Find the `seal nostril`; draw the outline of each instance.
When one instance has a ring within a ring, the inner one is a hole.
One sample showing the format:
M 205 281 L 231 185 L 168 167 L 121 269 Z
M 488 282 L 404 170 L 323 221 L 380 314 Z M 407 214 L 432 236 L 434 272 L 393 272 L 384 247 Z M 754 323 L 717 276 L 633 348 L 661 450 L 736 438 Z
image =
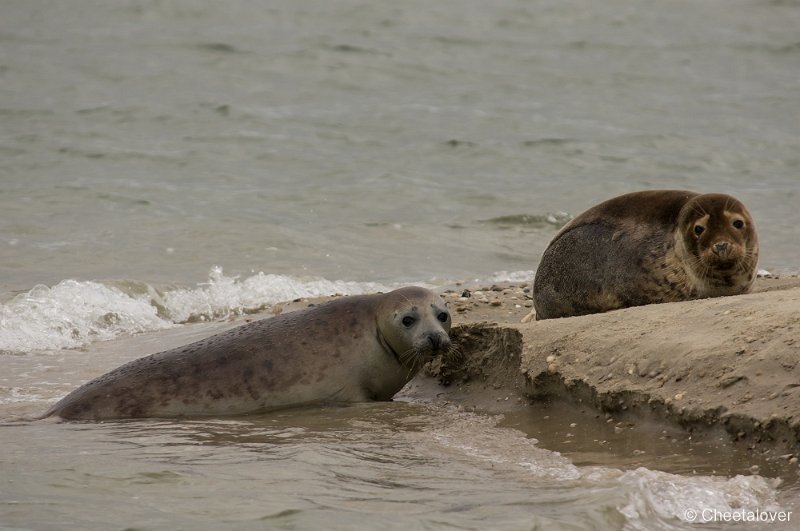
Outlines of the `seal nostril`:
M 728 247 L 728 243 L 726 242 L 722 242 L 720 243 L 716 243 L 713 248 L 716 253 L 723 253 L 727 251 Z
M 434 351 L 439 349 L 441 345 L 441 341 L 439 337 L 435 335 L 430 335 L 429 334 L 428 339 Z
M 431 350 L 435 352 L 441 351 L 449 348 L 450 344 L 449 337 L 438 334 L 431 334 L 427 336 L 429 342 L 431 346 Z

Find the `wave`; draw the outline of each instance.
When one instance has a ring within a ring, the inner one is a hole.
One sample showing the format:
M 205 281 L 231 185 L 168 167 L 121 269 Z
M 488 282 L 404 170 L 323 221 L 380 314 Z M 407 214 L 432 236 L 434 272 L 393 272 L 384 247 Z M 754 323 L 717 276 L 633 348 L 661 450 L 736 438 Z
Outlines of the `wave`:
M 123 336 L 170 328 L 183 323 L 216 319 L 263 310 L 278 302 L 336 294 L 349 295 L 388 290 L 393 287 L 373 282 L 357 282 L 317 278 L 301 279 L 283 275 L 259 273 L 243 279 L 224 275 L 222 268 L 215 267 L 210 270 L 208 281 L 190 289 L 179 288 L 161 291 L 143 282 L 105 282 L 65 280 L 51 287 L 40 285 L 0 305 L 0 352 L 13 354 L 44 350 L 72 349 L 84 347 L 94 342 L 108 340 Z
M 51 287 L 39 285 L 0 305 L 0 354 L 16 354 L 39 351 L 83 348 L 95 342 L 164 329 L 187 323 L 213 320 L 262 311 L 280 302 L 338 294 L 351 295 L 391 290 L 409 283 L 360 282 L 317 278 L 298 278 L 286 275 L 258 273 L 241 279 L 237 276 L 226 276 L 221 267 L 212 267 L 207 281 L 192 288 L 159 289 L 142 281 L 90 281 L 64 280 Z M 497 271 L 485 279 L 474 279 L 477 283 L 530 282 L 534 271 Z M 431 283 L 417 281 L 417 285 L 434 288 Z M 432 281 L 438 285 L 449 284 L 450 280 Z
M 172 322 L 179 323 L 226 317 L 263 310 L 276 303 L 301 298 L 317 297 L 337 294 L 351 295 L 390 290 L 396 287 L 374 282 L 362 282 L 321 279 L 300 279 L 284 275 L 259 273 L 240 281 L 235 277 L 226 277 L 220 267 L 213 267 L 209 274 L 209 282 L 195 289 L 181 289 L 165 292 L 161 303 Z
M 721 520 L 719 515 L 736 513 L 740 515 L 766 513 L 788 513 L 777 502 L 777 488 L 781 480 L 767 478 L 757 475 L 747 476 L 737 475 L 731 478 L 715 476 L 682 476 L 640 467 L 623 473 L 618 480 L 624 489 L 626 501 L 617 509 L 628 519 L 629 529 L 649 530 L 654 528 L 653 522 L 660 522 L 663 529 L 673 529 L 672 523 L 703 524 Z
M 508 215 L 496 217 L 478 221 L 481 223 L 491 224 L 501 226 L 524 226 L 538 228 L 553 228 L 551 227 L 561 228 L 573 218 L 571 214 L 564 212 L 556 212 L 543 215 L 526 214 Z
M 146 297 L 129 295 L 116 288 L 89 281 L 64 280 L 51 288 L 40 284 L 24 294 L 19 295 L 0 307 L 0 352 L 15 353 L 51 349 L 78 348 L 95 341 L 112 339 L 120 335 L 168 328 L 172 324 L 157 315 L 157 310 Z
M 494 272 L 487 280 L 492 283 L 532 283 L 535 273 L 533 270 L 509 271 L 506 270 Z
M 625 518 L 624 530 L 683 529 L 695 523 L 705 524 L 732 514 L 769 517 L 774 514 L 790 514 L 777 500 L 781 480 L 757 475 L 732 477 L 695 475 L 685 476 L 641 467 L 627 471 L 603 466 L 577 466 L 561 454 L 539 447 L 538 441 L 513 428 L 499 426 L 503 415 L 487 415 L 464 412 L 447 405 L 432 405 L 432 417 L 441 421 L 417 437 L 430 437 L 435 444 L 491 465 L 493 470 L 501 469 L 507 474 L 522 471 L 538 479 L 570 482 L 571 487 L 593 493 L 587 503 L 594 504 L 600 511 L 594 514 L 605 515 L 618 512 Z M 609 521 L 602 517 L 594 522 L 597 527 L 607 527 Z

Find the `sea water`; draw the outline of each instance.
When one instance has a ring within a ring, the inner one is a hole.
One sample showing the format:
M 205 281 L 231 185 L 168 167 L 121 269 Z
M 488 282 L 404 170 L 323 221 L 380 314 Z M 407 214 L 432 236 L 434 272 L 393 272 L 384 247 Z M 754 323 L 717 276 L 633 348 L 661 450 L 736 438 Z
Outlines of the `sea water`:
M 760 268 L 781 275 L 800 271 L 797 249 L 800 185 L 800 3 L 792 0 L 625 1 L 269 1 L 7 1 L 0 5 L 0 267 L 0 418 L 38 414 L 68 390 L 124 361 L 212 332 L 223 319 L 303 296 L 373 292 L 407 284 L 441 287 L 457 282 L 531 281 L 542 252 L 559 227 L 592 204 L 621 193 L 644 189 L 674 188 L 732 193 L 746 204 L 756 220 L 761 246 Z M 643 527 L 647 513 L 667 527 L 685 525 L 678 500 L 664 501 L 664 480 L 681 500 L 698 489 L 708 493 L 707 507 L 793 504 L 798 496 L 761 478 L 660 476 L 652 469 L 587 471 L 474 413 L 458 436 L 441 437 L 437 406 L 387 404 L 336 412 L 304 412 L 272 419 L 186 423 L 119 423 L 61 426 L 12 423 L 0 429 L 3 485 L 0 489 L 0 526 L 36 529 L 74 527 L 333 527 L 505 528 L 540 526 Z M 492 433 L 476 451 L 472 434 Z

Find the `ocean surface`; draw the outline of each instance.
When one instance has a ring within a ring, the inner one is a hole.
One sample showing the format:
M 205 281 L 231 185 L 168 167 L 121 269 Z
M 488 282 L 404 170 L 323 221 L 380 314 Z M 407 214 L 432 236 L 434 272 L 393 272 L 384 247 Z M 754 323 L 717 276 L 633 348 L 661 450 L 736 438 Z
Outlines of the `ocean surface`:
M 744 202 L 755 218 L 761 247 L 760 269 L 776 274 L 800 273 L 800 0 L 615 0 L 307 1 L 5 0 L 0 4 L 0 272 L 0 419 L 37 414 L 73 387 L 129 359 L 211 333 L 224 319 L 300 297 L 370 292 L 412 283 L 439 288 L 457 283 L 530 282 L 544 247 L 563 223 L 601 200 L 629 191 L 668 188 L 730 193 Z M 273 419 L 186 423 L 117 423 L 59 426 L 13 422 L 0 428 L 0 528 L 61 529 L 66 521 L 81 529 L 306 527 L 385 528 L 654 528 L 682 528 L 681 504 L 695 488 L 710 493 L 707 506 L 794 505 L 800 497 L 757 475 L 698 478 L 650 470 L 584 469 L 478 414 L 463 416 L 461 439 L 441 436 L 438 405 L 386 404 L 333 413 L 330 427 L 318 410 Z M 679 487 L 667 501 L 647 486 L 659 480 Z M 469 442 L 482 429 L 494 437 Z

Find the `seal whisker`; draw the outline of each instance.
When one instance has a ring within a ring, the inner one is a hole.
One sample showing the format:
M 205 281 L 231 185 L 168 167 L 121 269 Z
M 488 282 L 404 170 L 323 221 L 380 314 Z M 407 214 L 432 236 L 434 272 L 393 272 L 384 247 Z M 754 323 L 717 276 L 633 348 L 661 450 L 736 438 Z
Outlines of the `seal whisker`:
M 406 367 L 408 371 L 406 378 L 410 380 L 413 375 L 421 368 L 424 363 L 419 363 L 423 358 L 424 360 L 422 353 L 416 347 L 412 347 L 400 354 L 399 359 L 402 365 Z
M 449 348 L 442 354 L 443 359 L 450 361 L 458 362 L 464 360 L 466 357 L 462 349 L 460 344 L 451 344 Z
M 408 365 L 412 368 L 416 365 L 418 358 L 419 360 L 422 356 L 418 349 L 415 347 L 411 347 L 399 355 L 399 361 L 404 365 Z
M 697 214 L 699 218 L 700 217 L 703 217 L 707 215 L 708 215 L 708 213 L 704 207 L 704 206 L 698 203 L 695 203 L 692 207 L 693 212 Z
M 745 253 L 741 259 L 737 263 L 737 272 L 741 274 L 749 273 L 755 266 L 755 259 L 756 261 L 755 252 L 751 249 L 746 249 Z

